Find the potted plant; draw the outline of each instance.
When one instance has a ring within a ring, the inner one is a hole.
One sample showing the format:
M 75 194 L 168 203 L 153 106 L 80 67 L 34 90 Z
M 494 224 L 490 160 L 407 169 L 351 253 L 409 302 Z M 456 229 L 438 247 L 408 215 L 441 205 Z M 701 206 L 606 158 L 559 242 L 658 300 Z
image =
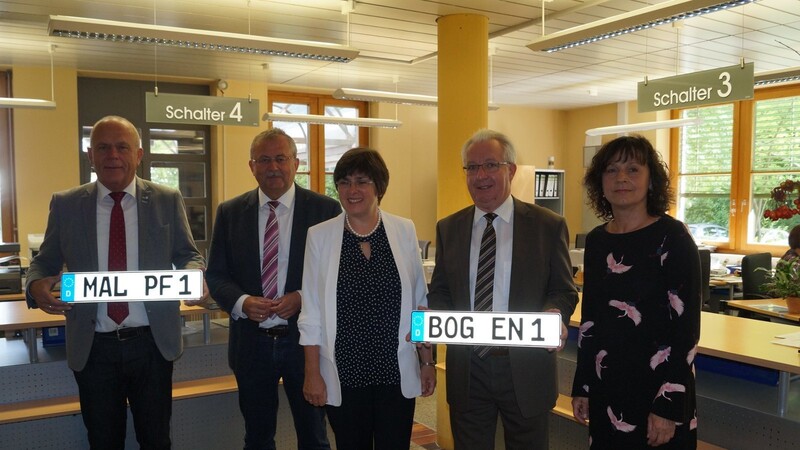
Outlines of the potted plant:
M 773 271 L 761 268 L 756 270 L 764 270 L 769 272 L 766 278 L 766 282 L 761 286 L 764 290 L 775 297 L 781 297 L 785 299 L 789 313 L 800 314 L 800 256 L 787 260 L 780 260 Z

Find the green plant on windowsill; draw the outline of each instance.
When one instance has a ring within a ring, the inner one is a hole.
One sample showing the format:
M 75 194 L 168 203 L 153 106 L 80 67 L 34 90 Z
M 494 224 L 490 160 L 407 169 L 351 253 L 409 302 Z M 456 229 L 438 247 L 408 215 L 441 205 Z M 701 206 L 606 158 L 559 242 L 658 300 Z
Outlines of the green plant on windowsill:
M 768 272 L 765 283 L 761 286 L 763 290 L 776 297 L 781 297 L 785 299 L 790 313 L 800 313 L 800 256 L 787 260 L 780 260 L 773 271 L 763 268 L 755 269 Z

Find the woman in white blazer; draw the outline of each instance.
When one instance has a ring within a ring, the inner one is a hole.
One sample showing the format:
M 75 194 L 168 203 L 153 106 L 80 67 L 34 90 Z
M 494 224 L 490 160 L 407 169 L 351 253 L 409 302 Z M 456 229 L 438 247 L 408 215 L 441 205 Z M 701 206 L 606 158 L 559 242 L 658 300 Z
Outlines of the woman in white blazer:
M 416 396 L 431 396 L 435 387 L 435 375 L 430 347 L 418 346 L 406 341 L 410 328 L 411 311 L 427 305 L 427 291 L 414 224 L 409 220 L 380 211 L 379 204 L 388 187 L 389 173 L 378 151 L 356 147 L 343 154 L 334 171 L 334 178 L 345 213 L 308 229 L 302 291 L 303 302 L 298 324 L 301 335 L 299 343 L 305 347 L 305 370 L 304 395 L 309 402 L 317 406 L 325 406 L 339 449 L 409 449 Z

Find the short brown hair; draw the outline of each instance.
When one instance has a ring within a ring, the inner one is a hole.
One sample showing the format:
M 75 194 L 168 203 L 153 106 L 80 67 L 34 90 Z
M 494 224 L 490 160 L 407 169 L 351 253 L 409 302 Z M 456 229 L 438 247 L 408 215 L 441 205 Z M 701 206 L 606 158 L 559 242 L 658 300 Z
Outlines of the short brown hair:
M 337 163 L 333 174 L 334 184 L 340 180 L 355 173 L 362 173 L 371 179 L 374 184 L 379 203 L 383 197 L 388 187 L 389 179 L 389 171 L 381 155 L 374 149 L 363 147 L 358 147 L 349 150 L 343 154 Z

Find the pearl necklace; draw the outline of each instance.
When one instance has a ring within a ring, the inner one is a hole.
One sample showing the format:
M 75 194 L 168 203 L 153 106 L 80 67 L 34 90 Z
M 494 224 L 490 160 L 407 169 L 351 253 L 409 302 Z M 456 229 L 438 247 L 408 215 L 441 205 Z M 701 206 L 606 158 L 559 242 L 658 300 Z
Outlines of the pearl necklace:
M 360 238 L 367 238 L 371 236 L 379 227 L 381 223 L 382 218 L 380 209 L 378 209 L 378 219 L 375 225 L 371 231 L 365 234 L 361 234 L 355 231 L 355 230 L 351 224 L 349 219 L 349 215 L 345 214 L 345 218 L 347 226 L 351 233 Z

